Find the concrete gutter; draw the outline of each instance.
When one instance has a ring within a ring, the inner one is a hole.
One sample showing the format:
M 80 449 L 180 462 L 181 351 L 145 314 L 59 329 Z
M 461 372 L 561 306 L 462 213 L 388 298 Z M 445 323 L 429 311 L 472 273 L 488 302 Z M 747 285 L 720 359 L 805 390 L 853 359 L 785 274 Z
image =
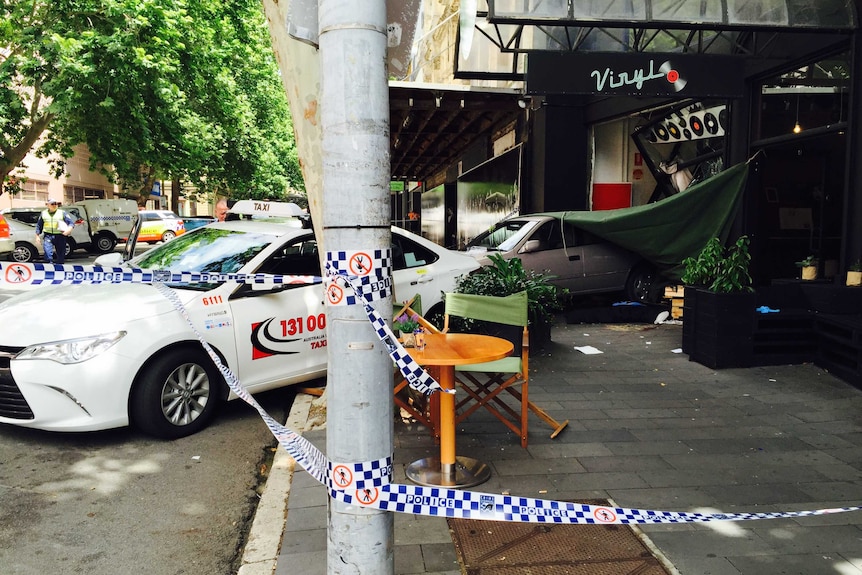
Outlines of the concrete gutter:
M 293 474 L 297 462 L 279 445 L 276 450 L 270 472 L 261 495 L 244 550 L 241 565 L 236 575 L 271 575 L 275 573 L 286 522 L 288 502 Z M 301 434 L 307 431 L 312 407 L 316 400 L 322 399 L 298 392 L 293 404 L 285 426 Z

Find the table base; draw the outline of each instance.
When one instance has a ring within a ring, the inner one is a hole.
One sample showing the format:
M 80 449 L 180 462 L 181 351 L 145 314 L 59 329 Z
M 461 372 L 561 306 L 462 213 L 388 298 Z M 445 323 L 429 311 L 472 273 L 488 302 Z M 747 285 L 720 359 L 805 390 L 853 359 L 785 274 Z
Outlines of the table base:
M 434 487 L 472 487 L 485 482 L 490 478 L 491 470 L 485 463 L 469 457 L 457 456 L 454 469 L 443 472 L 440 457 L 431 457 L 418 460 L 408 465 L 405 476 L 418 485 Z

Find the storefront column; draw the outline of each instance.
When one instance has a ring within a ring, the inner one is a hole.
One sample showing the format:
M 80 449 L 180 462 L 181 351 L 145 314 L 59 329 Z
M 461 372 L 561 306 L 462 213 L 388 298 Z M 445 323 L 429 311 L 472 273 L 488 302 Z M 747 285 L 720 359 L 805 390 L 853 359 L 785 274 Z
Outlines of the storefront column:
M 532 205 L 522 207 L 522 213 L 541 211 L 580 210 L 589 209 L 589 192 L 587 167 L 588 161 L 587 132 L 584 122 L 583 108 L 557 105 L 548 102 L 533 112 L 532 143 Z

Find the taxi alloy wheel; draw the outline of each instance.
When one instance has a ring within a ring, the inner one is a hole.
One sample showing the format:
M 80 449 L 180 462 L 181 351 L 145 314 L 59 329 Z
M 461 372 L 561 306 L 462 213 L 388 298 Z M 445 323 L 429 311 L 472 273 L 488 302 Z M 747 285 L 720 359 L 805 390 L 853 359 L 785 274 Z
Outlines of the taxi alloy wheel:
M 172 439 L 194 434 L 208 425 L 212 419 L 223 396 L 223 380 L 211 360 L 202 350 L 174 349 L 162 354 L 147 366 L 139 382 L 133 390 L 130 405 L 132 423 L 147 434 L 167 439 Z
M 176 237 L 176 233 L 170 230 L 168 230 L 163 233 L 162 237 L 162 241 L 168 241 Z

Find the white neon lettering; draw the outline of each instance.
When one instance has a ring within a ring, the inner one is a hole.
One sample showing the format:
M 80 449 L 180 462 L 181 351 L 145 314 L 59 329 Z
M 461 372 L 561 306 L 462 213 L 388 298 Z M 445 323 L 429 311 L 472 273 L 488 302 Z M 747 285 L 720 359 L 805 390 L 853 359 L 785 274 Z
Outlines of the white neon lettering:
M 660 71 L 655 72 L 654 60 L 650 60 L 649 65 L 649 73 L 647 74 L 643 68 L 633 70 L 630 77 L 629 72 L 617 72 L 605 67 L 604 71 L 596 70 L 591 71 L 591 76 L 596 80 L 596 90 L 600 92 L 604 91 L 606 85 L 613 89 L 619 88 L 625 85 L 635 85 L 638 90 L 642 89 L 645 82 L 651 80 L 664 78 L 665 74 Z

